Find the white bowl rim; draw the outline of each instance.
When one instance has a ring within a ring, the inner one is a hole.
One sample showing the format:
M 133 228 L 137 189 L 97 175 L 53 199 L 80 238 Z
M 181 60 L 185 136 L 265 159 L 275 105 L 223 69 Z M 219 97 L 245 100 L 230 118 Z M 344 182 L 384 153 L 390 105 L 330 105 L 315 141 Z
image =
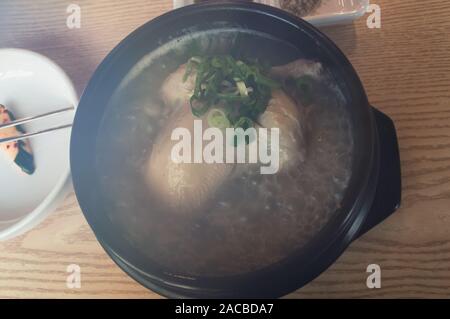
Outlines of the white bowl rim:
M 0 241 L 7 240 L 18 236 L 35 227 L 47 217 L 51 213 L 55 210 L 68 194 L 72 186 L 71 179 L 70 164 L 66 171 L 63 172 L 60 178 L 49 194 L 44 199 L 33 211 L 18 219 L 5 229 L 0 232 Z M 62 68 L 49 58 L 39 53 L 25 49 L 9 48 L 1 48 L 0 52 L 14 53 L 24 55 L 29 55 L 42 60 L 59 72 L 61 77 L 68 85 L 71 90 L 70 94 L 75 102 L 75 109 L 78 105 L 79 99 L 73 84 L 71 80 Z

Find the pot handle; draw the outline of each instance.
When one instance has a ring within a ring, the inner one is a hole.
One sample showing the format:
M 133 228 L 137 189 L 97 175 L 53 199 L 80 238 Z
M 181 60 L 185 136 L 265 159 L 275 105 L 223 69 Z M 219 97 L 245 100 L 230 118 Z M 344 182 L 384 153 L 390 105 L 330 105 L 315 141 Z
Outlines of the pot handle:
M 393 121 L 385 114 L 372 107 L 374 114 L 379 137 L 380 149 L 380 170 L 376 193 L 372 206 L 366 220 L 363 225 L 357 237 L 359 237 L 373 228 L 395 212 L 400 207 L 401 199 L 401 171 L 399 149 L 396 131 Z

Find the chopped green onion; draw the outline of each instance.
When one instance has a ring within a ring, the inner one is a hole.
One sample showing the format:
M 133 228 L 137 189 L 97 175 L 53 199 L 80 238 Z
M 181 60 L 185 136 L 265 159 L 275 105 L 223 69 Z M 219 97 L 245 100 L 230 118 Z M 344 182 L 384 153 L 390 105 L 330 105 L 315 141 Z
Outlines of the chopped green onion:
M 192 62 L 199 64 L 203 61 L 202 60 L 200 57 L 193 57 L 189 60 Z
M 208 114 L 207 119 L 209 126 L 214 127 L 221 129 L 223 129 L 227 128 L 231 126 L 231 124 L 227 117 L 226 113 L 223 110 L 216 108 L 210 110 Z
M 242 128 L 244 131 L 252 127 L 253 127 L 253 121 L 249 118 L 245 117 L 241 117 L 235 124 L 234 127 L 235 129 L 240 128 Z M 245 135 L 245 144 L 249 144 L 251 142 L 255 139 L 255 136 L 251 135 Z M 236 135 L 234 140 L 234 144 L 236 148 L 239 144 L 239 140 L 237 135 Z
M 212 107 L 219 108 L 226 112 L 230 125 L 239 127 L 252 125 L 265 110 L 270 99 L 274 88 L 280 87 L 280 84 L 266 75 L 267 69 L 259 64 L 255 63 L 251 64 L 234 58 L 228 55 L 215 55 L 217 56 L 195 57 L 190 59 L 186 70 L 185 79 L 195 70 L 195 82 L 194 91 L 191 98 L 191 105 L 192 113 L 198 117 L 203 116 Z
M 192 113 L 195 115 L 193 116 L 199 117 L 203 116 L 208 110 L 209 109 L 209 105 L 207 104 L 201 103 L 191 98 L 190 102 Z
M 186 71 L 184 75 L 183 76 L 183 83 L 187 81 L 188 77 L 192 74 L 192 63 L 188 62 L 186 67 Z
M 248 96 L 248 92 L 247 88 L 245 84 L 245 82 L 241 81 L 237 81 L 239 82 L 236 82 L 237 87 L 241 96 Z
M 240 117 L 239 119 L 234 125 L 235 128 L 243 128 L 245 130 L 251 127 L 253 127 L 253 122 L 250 118 L 244 117 Z

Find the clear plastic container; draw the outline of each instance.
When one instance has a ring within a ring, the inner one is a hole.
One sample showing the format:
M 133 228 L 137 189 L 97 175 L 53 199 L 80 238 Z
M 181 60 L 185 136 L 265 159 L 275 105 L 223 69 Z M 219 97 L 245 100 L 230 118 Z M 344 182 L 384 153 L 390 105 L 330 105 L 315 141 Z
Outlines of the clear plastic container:
M 319 26 L 342 24 L 349 23 L 363 16 L 366 12 L 369 5 L 369 0 L 322 0 L 321 5 L 311 13 L 303 18 L 314 25 Z M 174 8 L 177 8 L 188 5 L 193 4 L 195 0 L 173 0 Z M 279 7 L 279 0 L 255 0 L 255 2 L 266 4 Z

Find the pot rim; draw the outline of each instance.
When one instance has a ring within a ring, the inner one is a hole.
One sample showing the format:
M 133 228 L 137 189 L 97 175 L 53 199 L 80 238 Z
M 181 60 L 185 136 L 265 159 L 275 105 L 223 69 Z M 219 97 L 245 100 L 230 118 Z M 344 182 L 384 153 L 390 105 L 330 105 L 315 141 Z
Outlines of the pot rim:
M 93 75 L 81 99 L 74 122 L 71 145 L 71 160 L 74 188 L 83 213 L 99 241 L 115 262 L 136 280 L 145 286 L 155 290 L 155 286 L 160 287 L 162 294 L 167 295 L 164 291 L 169 291 L 170 296 L 215 296 L 224 298 L 248 296 L 266 297 L 283 295 L 309 282 L 324 270 L 344 251 L 361 227 L 367 215 L 375 193 L 378 170 L 376 126 L 363 86 L 351 64 L 335 44 L 322 33 L 306 22 L 280 9 L 259 4 L 228 0 L 218 3 L 204 3 L 185 7 L 171 11 L 148 22 L 133 32 L 118 44 L 103 61 Z M 186 19 L 190 16 L 216 11 L 228 11 L 234 10 L 251 14 L 264 15 L 296 28 L 300 31 L 307 32 L 327 50 L 331 52 L 347 74 L 363 103 L 358 107 L 367 108 L 365 136 L 367 142 L 360 167 L 351 175 L 357 175 L 357 182 L 350 182 L 354 189 L 346 192 L 352 193 L 351 208 L 329 223 L 321 233 L 333 232 L 333 239 L 323 243 L 324 236 L 318 235 L 322 240 L 321 246 L 315 242 L 311 243 L 310 247 L 320 247 L 321 253 L 315 252 L 309 266 L 311 273 L 298 275 L 294 278 L 281 278 L 284 269 L 294 269 L 295 261 L 299 259 L 298 254 L 293 254 L 281 262 L 251 273 L 218 278 L 184 277 L 174 276 L 165 272 L 147 272 L 145 262 L 130 258 L 131 254 L 99 224 L 89 201 L 93 201 L 91 192 L 86 192 L 86 181 L 94 177 L 80 177 L 93 171 L 93 160 L 84 159 L 82 164 L 78 155 L 83 148 L 84 128 L 99 123 L 86 123 L 89 112 L 89 106 L 97 93 L 101 88 L 102 81 L 107 77 L 108 70 L 133 44 L 138 42 L 151 30 L 161 29 L 175 19 Z M 260 280 L 268 278 L 280 281 L 264 283 Z M 326 253 L 330 257 L 326 261 L 318 262 Z M 251 283 L 258 283 L 257 287 L 246 289 Z M 261 287 L 271 287 L 271 291 L 262 291 Z M 219 283 L 228 284 L 223 290 Z

